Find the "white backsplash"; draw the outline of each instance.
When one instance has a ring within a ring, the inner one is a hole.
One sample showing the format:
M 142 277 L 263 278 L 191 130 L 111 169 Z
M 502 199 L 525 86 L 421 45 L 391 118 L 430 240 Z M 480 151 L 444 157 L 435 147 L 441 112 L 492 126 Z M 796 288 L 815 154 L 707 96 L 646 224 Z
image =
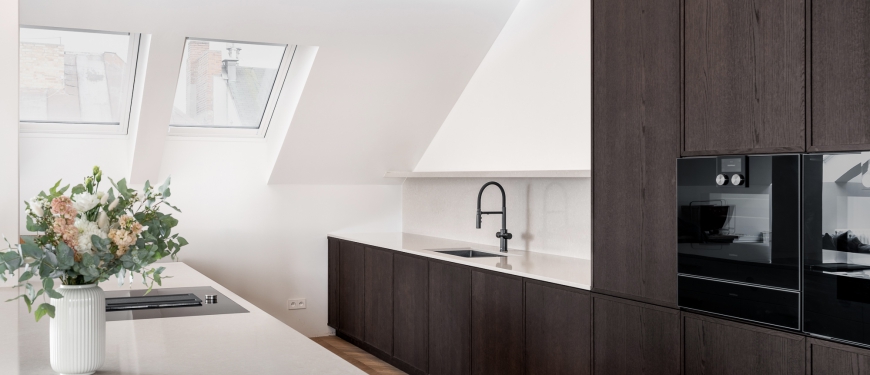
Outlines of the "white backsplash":
M 501 217 L 497 215 L 484 215 L 481 229 L 475 229 L 476 201 L 481 186 L 492 179 L 504 187 L 507 198 L 507 228 L 514 238 L 509 241 L 509 248 L 589 259 L 591 258 L 591 178 L 409 178 L 404 182 L 402 190 L 402 218 L 403 232 L 452 239 L 497 246 L 499 241 L 495 234 L 501 227 Z M 483 195 L 482 211 L 499 211 L 501 207 L 501 196 L 496 186 L 489 186 Z

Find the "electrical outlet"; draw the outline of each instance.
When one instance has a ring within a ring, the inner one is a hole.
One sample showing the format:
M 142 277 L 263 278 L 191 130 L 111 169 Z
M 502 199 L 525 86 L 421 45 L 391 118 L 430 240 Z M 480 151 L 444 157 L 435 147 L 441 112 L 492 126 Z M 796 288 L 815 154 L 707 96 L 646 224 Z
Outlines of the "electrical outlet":
M 307 307 L 306 299 L 302 298 L 303 299 L 289 299 L 288 302 L 287 306 L 288 310 L 303 309 Z

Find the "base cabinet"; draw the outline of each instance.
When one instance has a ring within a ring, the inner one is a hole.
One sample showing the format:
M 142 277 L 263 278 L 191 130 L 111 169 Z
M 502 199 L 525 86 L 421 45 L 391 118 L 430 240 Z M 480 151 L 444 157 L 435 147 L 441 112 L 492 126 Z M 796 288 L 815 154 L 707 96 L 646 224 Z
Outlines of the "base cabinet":
M 592 346 L 591 335 L 591 297 L 589 293 L 572 288 L 525 279 L 526 374 L 575 375 L 587 375 L 591 373 L 591 350 Z
M 439 261 L 429 261 L 429 374 L 436 375 L 463 375 L 471 373 L 471 272 L 470 268 Z
M 337 332 L 358 342 L 353 343 L 363 342 L 365 323 L 364 307 L 365 292 L 364 288 L 365 282 L 365 251 L 363 245 L 341 240 L 339 248 L 339 299 L 338 304 L 339 326 Z
M 386 360 L 392 356 L 393 344 L 393 252 L 379 248 L 365 247 L 365 296 L 364 300 L 365 312 L 365 342 L 379 352 L 377 356 Z
M 510 375 L 522 375 L 524 371 L 524 347 L 525 343 L 524 320 L 523 282 L 522 278 L 475 270 L 472 274 L 472 321 L 471 344 L 472 374 L 477 375 L 495 374 Z
M 396 253 L 393 258 L 394 305 L 393 318 L 393 356 L 396 361 L 395 366 L 407 372 L 414 374 L 428 374 L 429 327 L 428 316 L 429 307 L 428 294 L 428 260 L 424 258 Z
M 599 295 L 593 293 L 593 351 L 594 375 L 623 375 L 680 374 L 680 312 L 677 310 Z
M 807 341 L 807 363 L 808 369 L 807 374 L 818 375 L 870 375 L 870 350 L 860 349 L 854 347 L 821 340 L 810 338 Z
M 804 374 L 806 364 L 805 355 L 806 349 L 804 336 L 786 333 L 694 314 L 683 313 L 685 375 L 766 374 L 772 375 Z

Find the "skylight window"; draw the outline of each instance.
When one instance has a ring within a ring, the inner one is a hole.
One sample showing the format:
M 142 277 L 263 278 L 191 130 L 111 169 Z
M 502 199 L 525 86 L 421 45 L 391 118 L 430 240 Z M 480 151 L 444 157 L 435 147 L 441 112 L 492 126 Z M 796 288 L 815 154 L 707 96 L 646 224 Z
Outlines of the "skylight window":
M 87 133 L 125 133 L 128 121 L 139 40 L 138 34 L 31 27 L 20 27 L 19 73 L 19 116 L 23 132 Z
M 283 45 L 196 39 L 188 38 L 185 43 L 182 61 L 170 123 L 170 135 L 263 135 L 270 119 L 272 110 L 288 67 L 293 48 Z M 207 129 L 221 129 L 216 132 Z

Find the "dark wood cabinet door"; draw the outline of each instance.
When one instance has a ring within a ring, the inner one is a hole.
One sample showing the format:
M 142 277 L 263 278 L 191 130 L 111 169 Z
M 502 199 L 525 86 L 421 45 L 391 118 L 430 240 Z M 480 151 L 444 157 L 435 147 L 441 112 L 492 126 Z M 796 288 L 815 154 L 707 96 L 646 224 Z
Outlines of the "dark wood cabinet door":
M 595 290 L 676 306 L 677 279 L 675 242 L 676 238 L 675 216 L 676 160 L 680 155 L 680 115 L 681 111 L 680 50 L 680 0 L 610 0 L 593 2 L 593 175 L 593 236 L 593 283 Z
M 593 352 L 594 374 L 603 375 L 623 375 L 680 374 L 680 314 L 678 310 L 593 294 Z
M 471 368 L 471 272 L 469 268 L 448 263 L 431 260 L 429 266 L 429 374 L 436 375 L 463 375 L 470 374 Z
M 424 258 L 396 253 L 393 258 L 394 266 L 394 330 L 394 340 L 393 355 L 395 359 L 423 373 L 428 372 L 428 341 L 429 324 L 428 319 L 428 260 Z M 396 366 L 406 371 L 411 371 L 400 364 Z
M 589 293 L 572 288 L 525 279 L 526 362 L 526 374 L 573 375 L 586 375 L 591 373 L 591 298 Z
M 370 247 L 365 247 L 365 334 L 364 341 L 372 347 L 382 352 L 379 356 L 387 359 L 392 356 L 393 342 L 393 251 Z
M 364 326 L 365 316 L 364 312 L 365 284 L 365 253 L 363 245 L 346 241 L 340 241 L 339 250 L 339 332 L 361 342 L 364 338 Z
M 806 107 L 806 71 L 805 6 L 804 0 L 685 0 L 685 94 L 684 155 L 702 155 L 740 153 L 799 152 L 805 150 Z
M 806 374 L 819 375 L 870 375 L 870 350 L 861 349 L 854 347 L 817 339 L 809 338 L 807 341 L 807 352 L 809 369 Z
M 831 151 L 862 150 L 870 148 L 870 8 L 866 0 L 841 0 L 837 1 L 811 1 L 811 8 L 811 56 L 811 140 L 808 151 Z
M 472 321 L 471 346 L 472 374 L 478 375 L 493 374 L 509 375 L 513 374 L 520 375 L 524 373 L 524 344 L 523 279 L 518 277 L 475 270 L 472 274 Z
M 339 267 L 339 240 L 335 238 L 328 238 L 328 322 L 328 326 L 338 330 L 339 326 L 339 278 L 340 274 Z
M 764 374 L 771 375 L 804 374 L 806 363 L 805 356 L 806 348 L 805 338 L 802 336 L 694 314 L 684 313 L 683 321 L 684 337 L 684 367 L 686 375 L 743 374 Z

